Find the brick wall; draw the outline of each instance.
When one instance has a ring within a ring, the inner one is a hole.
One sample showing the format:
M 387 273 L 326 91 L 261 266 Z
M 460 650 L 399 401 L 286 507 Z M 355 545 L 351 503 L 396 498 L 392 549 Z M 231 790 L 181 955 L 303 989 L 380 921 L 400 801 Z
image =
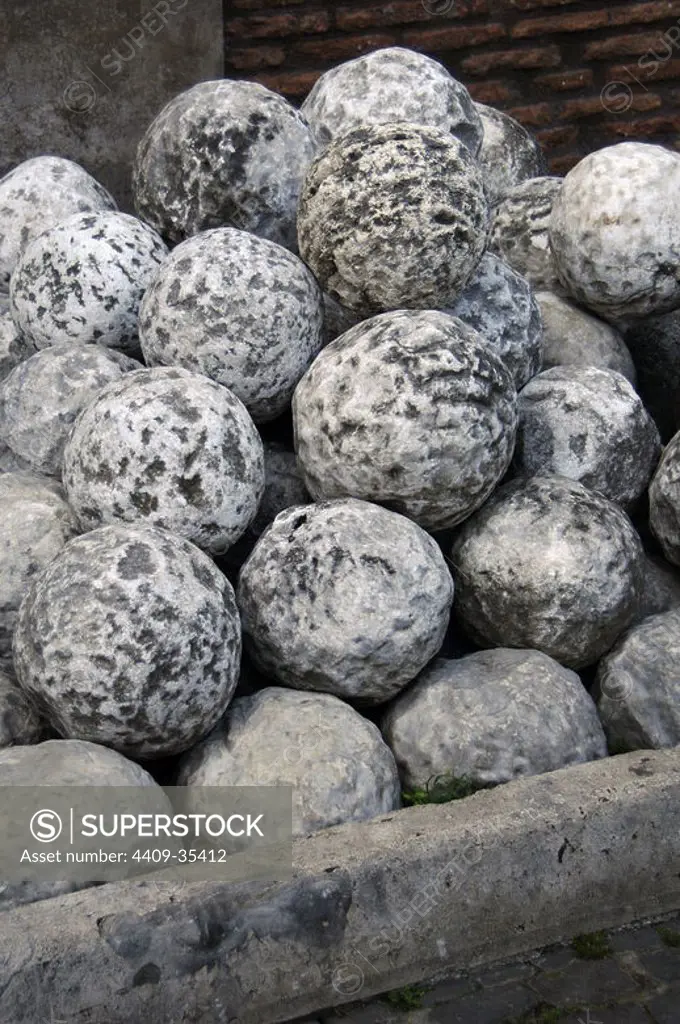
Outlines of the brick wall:
M 393 0 L 389 2 L 342 0 L 335 4 L 303 0 L 232 0 L 226 4 L 226 76 L 255 79 L 299 103 L 324 69 L 381 46 L 403 45 L 436 57 L 468 86 L 475 99 L 508 111 L 540 137 L 554 173 L 563 174 L 590 150 L 627 139 L 657 141 L 680 150 L 680 0 L 419 0 Z

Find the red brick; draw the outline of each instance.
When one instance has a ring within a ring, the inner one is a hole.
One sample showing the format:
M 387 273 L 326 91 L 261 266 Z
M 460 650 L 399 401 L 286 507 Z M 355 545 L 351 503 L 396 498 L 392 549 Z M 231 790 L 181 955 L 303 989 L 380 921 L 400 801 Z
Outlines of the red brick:
M 337 29 L 345 31 L 356 31 L 368 28 L 379 28 L 396 24 L 406 24 L 416 22 L 430 22 L 434 16 L 426 7 L 422 0 L 393 0 L 393 2 L 374 4 L 357 7 L 338 7 L 335 12 L 335 22 Z M 490 0 L 457 0 L 452 10 L 446 12 L 446 18 L 458 19 L 470 16 L 487 14 L 490 10 Z
M 505 104 L 516 101 L 519 97 L 519 90 L 514 84 L 495 80 L 485 80 L 487 81 L 469 83 L 468 89 L 474 100 L 480 103 L 495 105 Z
M 519 49 L 475 54 L 463 60 L 461 66 L 464 72 L 474 75 L 485 75 L 492 71 L 502 68 L 513 68 L 522 69 L 556 67 L 561 64 L 561 54 L 559 48 L 555 45 L 545 47 L 528 49 Z
M 310 57 L 326 62 L 343 61 L 373 50 L 396 45 L 397 40 L 394 36 L 385 34 L 371 34 L 363 33 L 358 35 L 300 41 L 292 44 L 289 50 L 289 55 L 294 59 L 302 56 L 306 59 Z
M 535 134 L 543 149 L 548 150 L 552 149 L 575 142 L 578 137 L 578 128 L 574 126 L 562 126 L 560 127 L 550 128 L 538 130 Z
M 605 59 L 611 57 L 642 56 L 655 49 L 659 56 L 668 53 L 669 47 L 664 43 L 662 33 L 641 33 L 610 37 L 589 43 L 584 49 L 583 56 L 584 60 Z
M 254 15 L 250 17 L 231 19 L 225 23 L 225 35 L 227 40 L 236 39 L 248 42 L 256 38 L 269 38 L 278 39 L 283 36 L 327 32 L 332 24 L 328 11 L 317 11 L 315 12 L 295 12 Z
M 613 81 L 631 83 L 634 79 L 645 85 L 650 79 L 661 80 L 680 78 L 680 58 L 663 62 L 657 60 L 654 64 L 646 63 L 641 67 L 637 62 L 630 65 L 617 65 L 607 70 L 606 75 L 607 81 Z
M 261 73 L 251 77 L 268 88 L 283 95 L 297 98 L 306 96 L 323 72 L 319 70 L 314 71 L 296 72 L 291 71 L 274 74 Z
M 255 71 L 267 67 L 279 66 L 285 62 L 286 56 L 285 50 L 280 47 L 263 46 L 238 50 L 231 49 L 227 52 L 226 61 L 228 66 L 241 71 Z
M 556 156 L 549 160 L 549 170 L 552 175 L 561 176 L 565 175 L 582 160 L 582 155 L 574 153 L 564 156 Z
M 619 7 L 587 12 L 571 12 L 554 16 L 529 19 L 520 22 L 512 28 L 512 37 L 523 38 L 554 33 L 588 31 L 593 29 L 639 23 L 647 23 L 671 18 L 680 14 L 680 0 L 656 0 L 650 3 L 632 3 Z
M 533 104 L 535 105 L 509 108 L 506 112 L 527 127 L 531 127 L 549 124 L 552 124 L 555 119 L 554 110 L 550 104 L 545 103 Z
M 403 36 L 403 44 L 414 49 L 432 52 L 476 46 L 503 38 L 507 35 L 505 27 L 498 23 L 492 23 L 469 26 L 459 26 L 449 25 L 436 28 L 406 31 Z
M 576 70 L 567 70 L 548 74 L 540 75 L 534 78 L 535 84 L 558 92 L 581 88 L 593 84 L 594 76 L 592 70 L 588 69 L 580 69 Z
M 561 109 L 561 119 L 570 120 L 605 113 L 609 113 L 601 95 L 597 97 L 571 100 L 564 103 Z M 653 93 L 644 93 L 632 97 L 629 109 L 643 111 L 657 109 L 662 105 L 661 99 Z
M 613 137 L 632 138 L 652 138 L 658 135 L 671 132 L 676 133 L 680 130 L 680 114 L 672 115 L 668 114 L 642 120 L 608 123 L 603 126 L 605 132 Z
M 567 6 L 581 1 L 579 0 L 496 0 L 497 7 L 510 12 L 527 11 L 547 8 Z
M 631 3 L 625 6 L 613 8 L 608 12 L 611 26 L 639 23 L 648 23 L 656 21 L 661 21 L 680 15 L 680 0 L 655 0 L 655 2 L 641 3 Z
M 275 7 L 292 6 L 305 3 L 308 0 L 231 0 L 232 6 L 238 9 L 251 10 L 257 10 L 270 7 Z

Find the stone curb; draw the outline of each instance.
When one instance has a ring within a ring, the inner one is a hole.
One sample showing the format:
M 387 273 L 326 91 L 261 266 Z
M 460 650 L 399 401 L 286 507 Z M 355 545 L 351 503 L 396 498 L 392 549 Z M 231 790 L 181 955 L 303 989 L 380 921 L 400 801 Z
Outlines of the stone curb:
M 279 883 L 194 883 L 171 890 L 146 882 L 108 885 L 8 911 L 0 916 L 0 1021 L 15 1024 L 272 1024 L 464 969 L 474 969 L 594 930 L 613 928 L 680 909 L 680 749 L 623 755 L 513 782 L 454 803 L 410 808 L 366 823 L 336 827 L 295 842 L 295 879 Z

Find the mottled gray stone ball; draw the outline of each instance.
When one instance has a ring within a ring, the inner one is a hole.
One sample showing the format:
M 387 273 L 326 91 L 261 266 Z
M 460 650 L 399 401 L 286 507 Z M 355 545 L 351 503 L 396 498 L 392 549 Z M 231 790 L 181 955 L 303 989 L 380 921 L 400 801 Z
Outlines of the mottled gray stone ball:
M 254 517 L 265 485 L 262 441 L 244 405 L 229 390 L 203 376 L 181 368 L 154 368 L 135 371 L 103 388 L 77 417 L 63 453 L 62 476 L 66 493 L 84 531 L 114 520 L 143 521 L 179 534 L 215 554 L 223 552 L 240 537 Z
M 571 296 L 578 302 L 608 320 L 643 317 L 663 313 L 680 306 L 680 214 L 677 207 L 677 195 L 680 188 L 680 155 L 661 146 L 638 142 L 625 142 L 589 154 L 568 173 L 553 207 L 549 229 L 550 241 L 559 277 Z
M 463 525 L 454 542 L 451 559 L 457 588 L 455 610 L 459 619 L 480 646 L 534 648 L 575 670 L 595 663 L 633 621 L 637 613 L 643 585 L 643 546 L 627 515 L 617 505 L 579 483 L 556 475 L 515 481 L 499 489 L 486 505 Z
M 607 756 L 606 741 L 594 703 L 577 674 L 537 650 L 497 649 L 477 652 L 455 660 L 439 658 L 423 671 L 414 685 L 396 699 L 386 713 L 381 730 L 395 756 L 404 789 L 424 788 L 433 776 L 466 777 L 480 785 L 504 783 L 521 776 L 540 774 Z
M 232 587 L 207 555 L 183 538 L 151 526 L 107 525 L 76 538 L 66 546 L 31 584 L 20 607 L 14 639 L 14 661 L 18 682 L 57 732 L 64 737 L 102 743 L 134 758 L 154 758 L 180 753 L 199 741 L 217 722 L 227 707 L 237 684 L 241 650 L 241 629 Z
M 618 372 L 593 367 L 557 366 L 543 372 L 531 380 L 518 396 L 519 422 L 514 458 L 514 466 L 520 474 L 531 476 L 561 475 L 577 481 L 630 510 L 645 491 L 661 454 L 660 438 L 656 426 L 631 384 Z
M 438 544 L 413 522 L 393 512 L 352 498 L 289 509 L 280 514 L 260 539 L 240 573 L 237 594 L 246 646 L 258 668 L 286 685 L 299 689 L 325 691 L 369 705 L 388 700 L 409 682 L 440 649 L 448 626 L 454 584 Z
M 120 380 L 126 373 L 143 368 L 141 364 L 120 352 L 97 345 L 66 344 L 53 346 L 38 352 L 19 364 L 0 384 L 0 439 L 35 472 L 55 476 L 60 476 L 63 450 L 77 415 L 107 383 Z
M 167 104 L 148 128 L 139 145 L 133 170 L 133 190 L 137 213 L 174 244 L 201 231 L 227 225 L 246 230 L 295 250 L 296 246 L 295 218 L 301 182 L 316 152 L 316 144 L 305 118 L 279 95 L 254 82 L 221 80 L 200 83 L 179 95 Z
M 138 347 L 138 319 L 141 297 L 167 254 L 167 248 L 158 234 L 133 216 L 117 212 L 106 212 L 79 215 L 42 234 L 26 248 L 18 263 L 9 286 L 13 318 L 22 333 L 40 349 L 62 342 L 93 343 L 134 352 Z
M 17 471 L 0 473 L 0 613 L 0 670 L 12 670 L 12 639 L 19 607 L 31 579 L 42 571 L 62 549 L 79 532 L 76 519 L 65 499 L 64 493 L 56 481 L 28 472 Z
M 45 725 L 36 708 L 19 686 L 14 678 L 0 670 L 0 749 L 15 746 L 20 746 L 38 743 L 45 732 Z
M 680 432 L 678 432 L 667 445 L 649 487 L 649 520 L 652 531 L 658 539 L 667 560 L 673 564 L 680 566 Z
M 645 553 L 643 569 L 644 573 L 644 581 L 643 592 L 637 621 L 676 608 L 680 608 L 680 573 L 663 558 Z
M 680 309 L 657 317 L 651 317 L 641 321 L 625 333 L 625 342 L 629 349 L 637 371 L 637 383 L 639 392 L 645 404 L 657 423 L 663 442 L 667 443 L 680 428 L 680 403 L 677 398 L 680 393 Z
M 482 145 L 477 157 L 482 169 L 489 203 L 494 207 L 504 198 L 510 189 L 526 180 L 547 175 L 547 165 L 539 143 L 520 123 L 506 113 L 480 103 L 474 103 L 475 108 L 481 119 L 483 127 Z
M 395 311 L 364 321 L 326 347 L 300 382 L 292 399 L 296 454 L 305 484 L 315 500 L 352 496 L 384 504 L 416 520 L 424 528 L 434 530 L 450 528 L 463 520 L 484 502 L 509 467 L 517 422 L 515 390 L 510 372 L 489 344 L 472 328 L 445 313 L 430 311 Z
M 0 381 L 4 380 L 12 370 L 36 351 L 34 346 L 19 330 L 14 323 L 8 309 L 7 311 L 0 311 Z
M 274 419 L 288 408 L 295 386 L 323 345 L 323 295 L 313 275 L 299 258 L 280 245 L 233 228 L 220 228 L 202 233 L 180 244 L 170 255 L 146 293 L 141 307 L 139 325 L 142 351 L 147 365 L 179 365 L 203 374 L 230 389 L 245 404 L 256 423 Z
M 485 250 L 489 216 L 481 174 L 473 157 L 457 138 L 440 129 L 396 122 L 357 128 L 333 141 L 311 166 L 302 189 L 298 211 L 298 236 L 300 253 L 315 274 L 325 292 L 349 310 L 366 316 L 390 309 L 408 308 L 429 309 L 446 308 L 454 303 Z
M 414 51 L 398 46 L 375 51 L 334 67 L 320 76 L 301 107 L 301 111 L 321 144 L 325 145 L 335 138 L 361 126 L 377 125 L 398 121 L 444 130 L 456 136 L 474 156 L 479 152 L 483 133 L 481 117 L 466 87 L 452 76 L 440 62 Z
M 259 537 L 281 511 L 297 505 L 305 505 L 311 503 L 311 498 L 304 484 L 297 462 L 295 453 L 274 442 L 264 442 L 265 489 L 257 513 L 249 528 L 250 533 Z
M 492 253 L 485 253 L 454 307 L 446 311 L 477 330 L 486 341 L 490 342 L 512 374 L 517 390 L 522 387 L 541 369 L 542 323 L 540 311 L 528 282 Z
M 366 820 L 399 808 L 401 803 L 399 779 L 394 758 L 376 726 L 334 695 L 304 693 L 277 687 L 268 687 L 253 695 L 235 699 L 223 721 L 204 741 L 185 755 L 180 764 L 178 784 L 189 786 L 188 802 L 201 802 L 196 786 L 293 786 L 293 835 L 302 835 L 346 822 Z
M 622 373 L 635 387 L 637 378 L 633 360 L 621 334 L 612 326 L 588 313 L 564 297 L 548 291 L 536 291 L 535 296 L 539 306 L 543 323 L 542 356 L 544 370 L 558 365 L 581 366 L 593 366 Z
M 562 188 L 563 178 L 547 176 L 530 179 L 509 189 L 505 197 L 493 211 L 489 239 L 489 250 L 499 256 L 517 272 L 527 279 L 535 289 L 546 289 L 562 295 L 564 288 L 558 277 L 549 241 L 548 230 L 553 205 Z
M 52 228 L 78 213 L 94 213 L 116 209 L 115 201 L 108 191 L 79 165 L 67 159 L 54 156 L 39 156 L 21 163 L 0 180 L 0 292 L 8 289 L 9 279 L 24 248 L 43 232 Z

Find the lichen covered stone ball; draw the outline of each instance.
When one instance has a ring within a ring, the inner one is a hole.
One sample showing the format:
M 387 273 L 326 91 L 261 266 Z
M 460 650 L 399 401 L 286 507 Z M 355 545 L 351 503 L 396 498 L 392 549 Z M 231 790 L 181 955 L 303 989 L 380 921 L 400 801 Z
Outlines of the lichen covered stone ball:
M 504 198 L 494 209 L 489 233 L 489 250 L 507 263 L 536 289 L 545 289 L 561 294 L 565 290 L 558 277 L 550 245 L 548 232 L 553 205 L 562 188 L 563 178 L 547 176 L 530 179 L 509 189 Z
M 483 131 L 482 143 L 477 158 L 482 167 L 487 195 L 491 205 L 495 206 L 504 198 L 510 189 L 526 180 L 546 175 L 547 171 L 546 162 L 539 143 L 520 123 L 506 113 L 480 103 L 474 103 L 475 108 L 482 121 Z
M 658 540 L 668 561 L 676 565 L 680 565 L 680 432 L 678 432 L 667 445 L 649 487 L 649 519 L 651 528 Z

